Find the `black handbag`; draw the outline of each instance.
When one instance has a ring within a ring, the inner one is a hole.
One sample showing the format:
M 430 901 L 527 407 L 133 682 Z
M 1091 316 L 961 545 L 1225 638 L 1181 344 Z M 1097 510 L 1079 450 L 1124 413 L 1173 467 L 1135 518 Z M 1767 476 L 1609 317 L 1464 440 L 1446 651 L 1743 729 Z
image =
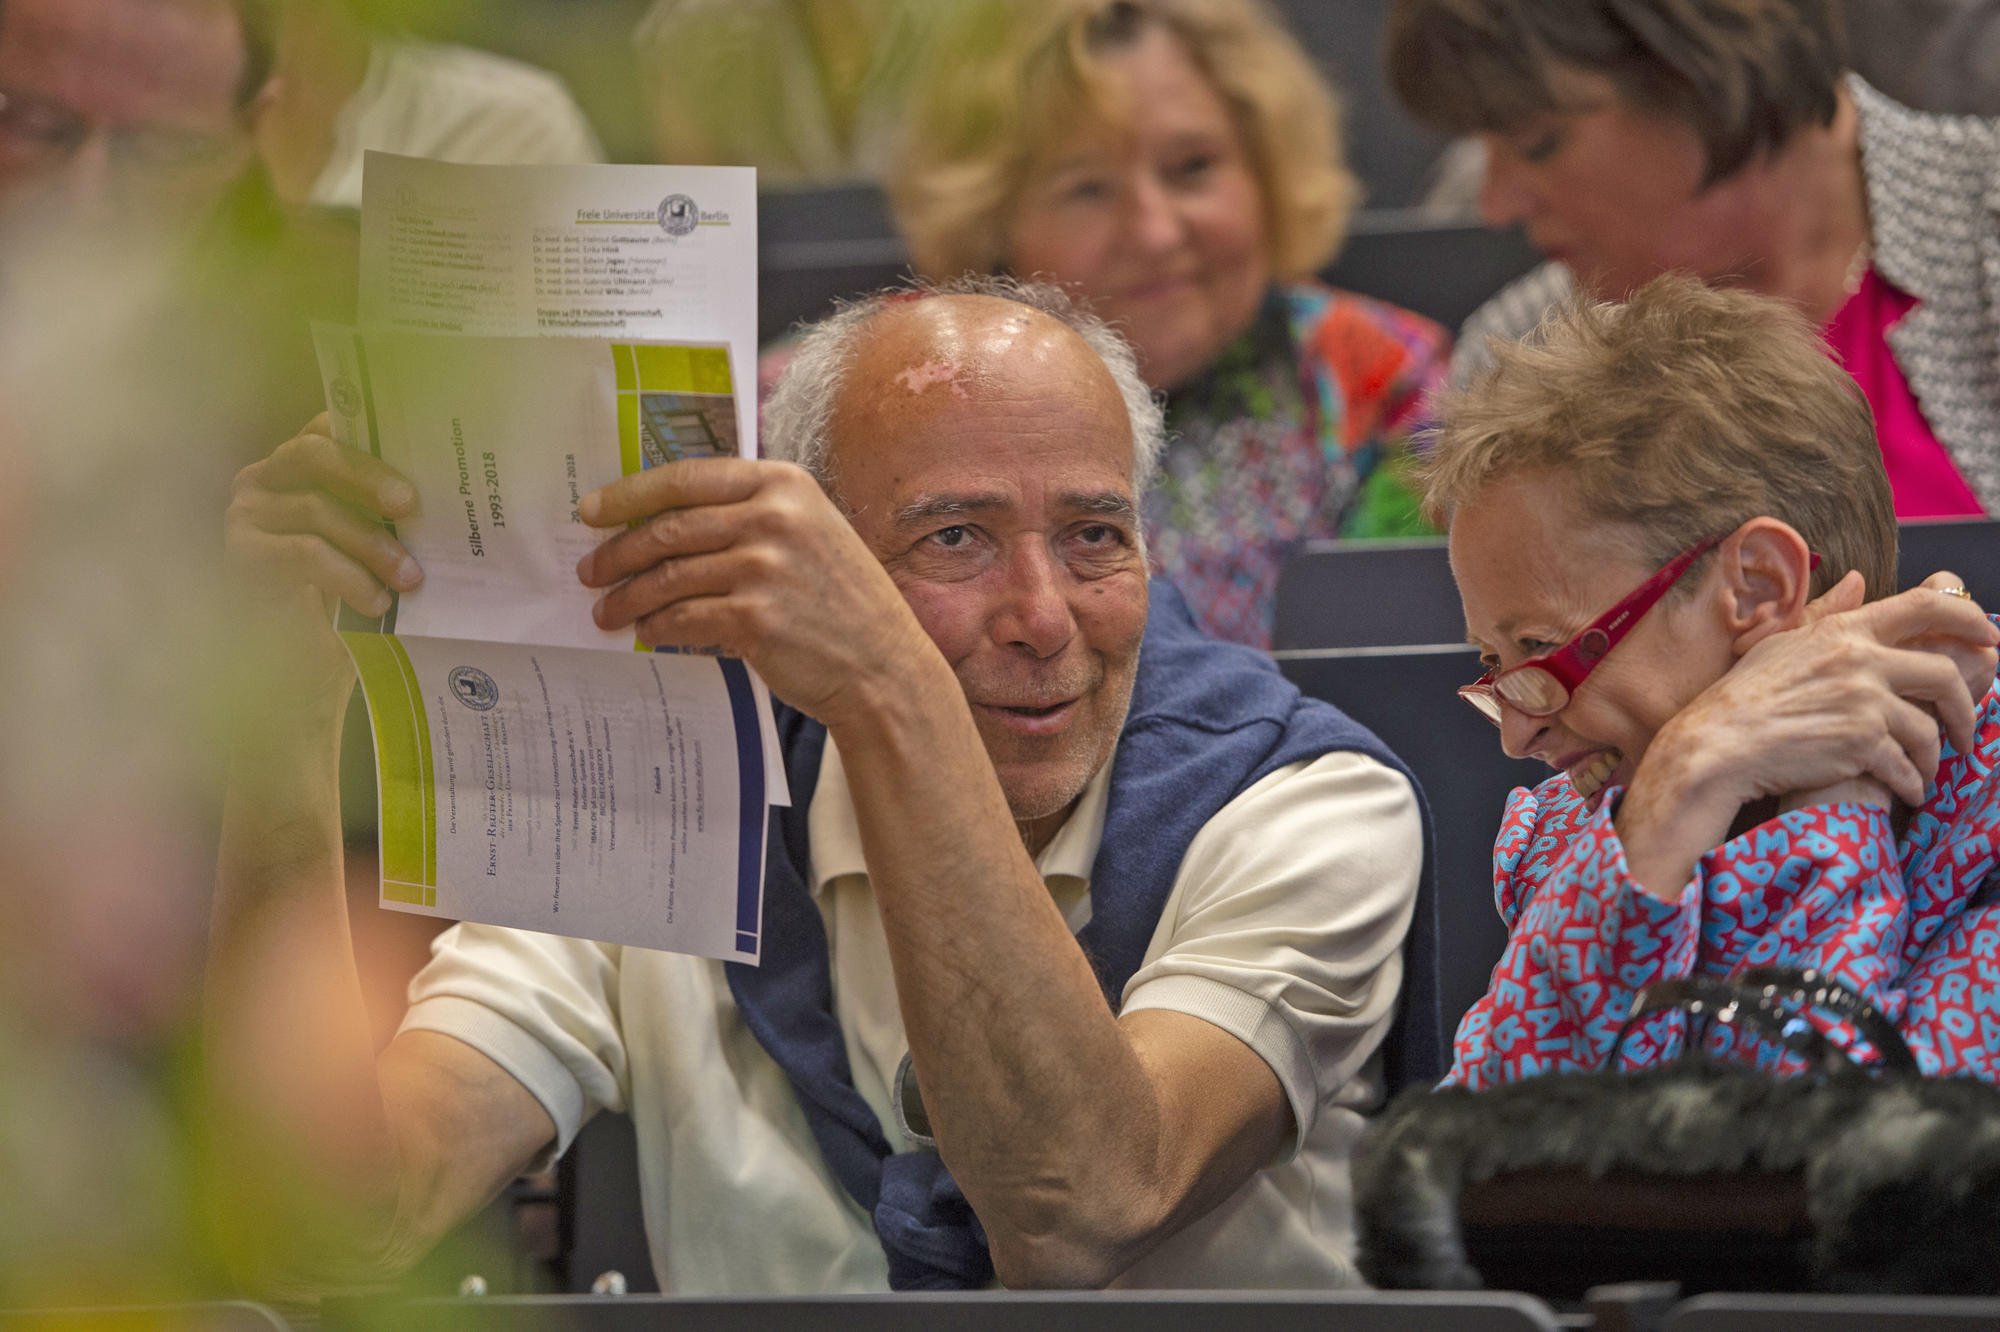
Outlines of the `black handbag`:
M 1894 1026 L 1852 992 L 1811 972 L 1765 967 L 1730 978 L 1699 977 L 1657 984 L 1640 993 L 1613 1050 L 1641 1023 L 1663 1012 L 1682 1012 L 1689 1023 L 1679 1060 L 1637 1071 L 1551 1074 L 1477 1092 L 1449 1088 L 1405 1094 L 1380 1115 L 1356 1150 L 1354 1174 L 1360 1268 L 1379 1287 L 1445 1289 L 1504 1287 L 1570 1300 L 1594 1285 L 1641 1280 L 1678 1281 L 1684 1291 L 1745 1290 L 2000 1294 L 2000 1090 L 1971 1078 L 1925 1079 Z M 1712 1025 L 1749 1030 L 1802 1057 L 1808 1072 L 1787 1078 L 1702 1054 Z M 1806 1018 L 1807 1009 L 1851 1024 L 1876 1054 L 1870 1065 L 1855 1064 Z
M 1752 968 L 1729 978 L 1698 976 L 1657 983 L 1639 991 L 1606 1060 L 1613 1063 L 1632 1030 L 1662 1012 L 1682 1012 L 1691 1026 L 1682 1043 L 1682 1060 L 1697 1058 L 1705 1046 L 1704 1029 L 1711 1025 L 1743 1028 L 1802 1057 L 1820 1077 L 1848 1076 L 1863 1071 L 1914 1077 L 1921 1075 L 1918 1063 L 1898 1030 L 1864 999 L 1842 985 L 1808 969 L 1769 966 Z M 1872 1066 L 1856 1063 L 1847 1051 L 1835 1046 L 1805 1015 L 1809 1010 L 1831 1015 L 1852 1024 L 1876 1054 L 1879 1062 Z

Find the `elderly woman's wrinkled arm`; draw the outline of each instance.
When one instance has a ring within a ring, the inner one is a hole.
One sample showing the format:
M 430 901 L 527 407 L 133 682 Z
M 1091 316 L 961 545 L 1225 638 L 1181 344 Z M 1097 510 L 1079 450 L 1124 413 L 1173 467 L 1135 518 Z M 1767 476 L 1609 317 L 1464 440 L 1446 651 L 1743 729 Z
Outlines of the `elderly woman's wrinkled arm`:
M 1911 642 L 1908 646 L 1939 652 L 1956 664 L 1976 705 L 1991 687 L 2000 655 L 1993 649 L 1948 635 Z M 1886 787 L 1871 777 L 1860 776 L 1828 786 L 1798 790 L 1781 798 L 1781 811 L 1846 801 L 1875 805 L 1886 810 L 1892 808 L 1893 800 Z M 1938 571 L 1921 582 L 1920 587 L 1963 598 L 1967 597 L 1963 578 L 1951 571 Z M 1821 599 L 1814 608 L 1823 608 L 1826 598 Z
M 1733 668 L 1664 726 L 1649 747 L 1615 818 L 1633 876 L 1646 890 L 1671 902 L 1678 898 L 1699 856 L 1724 841 L 1742 806 L 1761 799 L 1827 789 L 1859 779 L 1873 780 L 1912 808 L 1922 804 L 1940 756 L 1939 725 L 1959 750 L 1972 744 L 1976 700 L 1967 678 L 1992 678 L 1994 648 L 2000 634 L 1975 603 L 1923 587 L 1858 608 L 1859 578 L 1853 576 L 1822 598 L 1814 621 L 1756 644 Z

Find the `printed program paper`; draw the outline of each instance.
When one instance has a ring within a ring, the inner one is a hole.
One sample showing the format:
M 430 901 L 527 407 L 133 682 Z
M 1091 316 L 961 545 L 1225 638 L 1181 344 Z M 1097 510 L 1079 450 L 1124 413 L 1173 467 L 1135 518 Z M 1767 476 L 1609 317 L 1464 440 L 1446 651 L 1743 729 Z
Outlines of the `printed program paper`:
M 739 367 L 754 366 L 754 176 L 746 170 L 643 167 L 471 168 L 370 154 L 364 189 L 362 327 L 314 329 L 335 437 L 379 456 L 415 482 L 419 506 L 395 531 L 426 572 L 425 583 L 372 623 L 344 610 L 341 631 L 362 677 L 376 748 L 385 907 L 755 963 L 758 958 L 767 802 L 785 798 L 766 691 L 742 662 L 715 655 L 645 651 L 630 633 L 598 630 L 574 564 L 606 535 L 581 523 L 578 499 L 607 482 L 679 458 L 752 452 L 755 404 L 737 391 Z M 661 239 L 638 231 L 639 200 L 650 196 L 646 222 Z

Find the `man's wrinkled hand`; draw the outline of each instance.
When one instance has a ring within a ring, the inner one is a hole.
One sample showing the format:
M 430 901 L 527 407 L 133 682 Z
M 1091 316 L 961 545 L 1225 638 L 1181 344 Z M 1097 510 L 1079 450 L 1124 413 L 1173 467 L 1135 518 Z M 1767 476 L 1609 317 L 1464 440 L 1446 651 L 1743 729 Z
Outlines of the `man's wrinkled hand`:
M 635 626 L 640 639 L 654 645 L 718 645 L 750 662 L 780 698 L 829 724 L 878 696 L 928 655 L 938 655 L 878 560 L 808 472 L 784 462 L 716 458 L 679 461 L 628 476 L 584 497 L 578 509 L 585 522 L 599 528 L 625 528 L 578 562 L 577 575 L 587 587 L 606 590 L 593 611 L 597 624 L 606 630 Z
M 408 592 L 422 580 L 422 571 L 384 524 L 414 512 L 418 496 L 408 480 L 373 456 L 341 445 L 327 434 L 328 418 L 322 412 L 297 436 L 237 474 L 225 522 L 226 566 L 236 593 L 246 650 L 258 655 L 251 676 L 278 706 L 344 703 L 352 680 L 351 666 L 332 629 L 333 604 L 343 600 L 361 614 L 375 616 L 388 610 L 391 589 Z

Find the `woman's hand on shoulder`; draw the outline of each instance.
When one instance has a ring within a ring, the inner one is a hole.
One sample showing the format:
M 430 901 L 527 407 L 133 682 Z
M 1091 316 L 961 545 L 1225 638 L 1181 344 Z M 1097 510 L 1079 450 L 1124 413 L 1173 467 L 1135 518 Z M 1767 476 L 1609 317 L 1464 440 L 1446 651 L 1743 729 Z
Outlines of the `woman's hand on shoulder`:
M 1957 609 L 1953 619 L 1966 633 L 1944 632 L 1919 639 L 1907 645 L 1923 650 L 1939 652 L 1951 658 L 1958 666 L 1976 706 L 1994 684 L 1996 669 L 2000 669 L 2000 649 L 1990 637 L 1982 643 L 1973 632 L 1972 616 L 1976 615 L 1989 629 L 1993 626 L 1986 610 L 1965 591 L 1964 579 L 1950 571 L 1939 571 L 1926 578 L 1916 589 L 1902 595 L 1908 596 L 1922 590 L 1941 595 Z
M 1945 610 L 1946 626 L 1943 630 L 1919 635 L 1898 645 L 1908 649 L 1935 652 L 1949 659 L 1959 670 L 1974 707 L 1991 686 L 2000 652 L 1992 641 L 1979 642 L 1978 628 L 1964 612 Z M 1860 776 L 1830 785 L 1791 792 L 1781 800 L 1782 811 L 1824 804 L 1854 802 L 1889 810 L 1894 802 L 1887 786 L 1871 777 Z M 1938 603 L 1923 601 L 1924 594 L 1944 594 L 1978 611 L 1981 621 L 1990 627 L 1978 605 L 1963 594 L 1963 579 L 1949 571 L 1941 571 L 1926 578 L 1918 588 L 1900 595 L 1916 600 L 1919 610 L 1940 611 Z M 1856 588 L 1847 582 L 1812 603 L 1808 610 L 1814 621 L 1857 608 L 1838 603 L 1854 595 Z
M 1730 757 L 1727 766 L 1714 773 L 1743 803 L 1766 796 L 1787 797 L 1872 778 L 1912 807 L 1922 804 L 1939 758 L 1938 725 L 1962 749 L 1972 744 L 1976 707 L 1970 680 L 1982 668 L 1991 679 L 1993 648 L 2000 635 L 1975 604 L 1922 587 L 1863 606 L 1859 575 L 1850 575 L 1811 606 L 1806 625 L 1772 636 L 1752 647 L 1729 673 L 1701 694 L 1660 735 L 1683 743 L 1717 746 Z

